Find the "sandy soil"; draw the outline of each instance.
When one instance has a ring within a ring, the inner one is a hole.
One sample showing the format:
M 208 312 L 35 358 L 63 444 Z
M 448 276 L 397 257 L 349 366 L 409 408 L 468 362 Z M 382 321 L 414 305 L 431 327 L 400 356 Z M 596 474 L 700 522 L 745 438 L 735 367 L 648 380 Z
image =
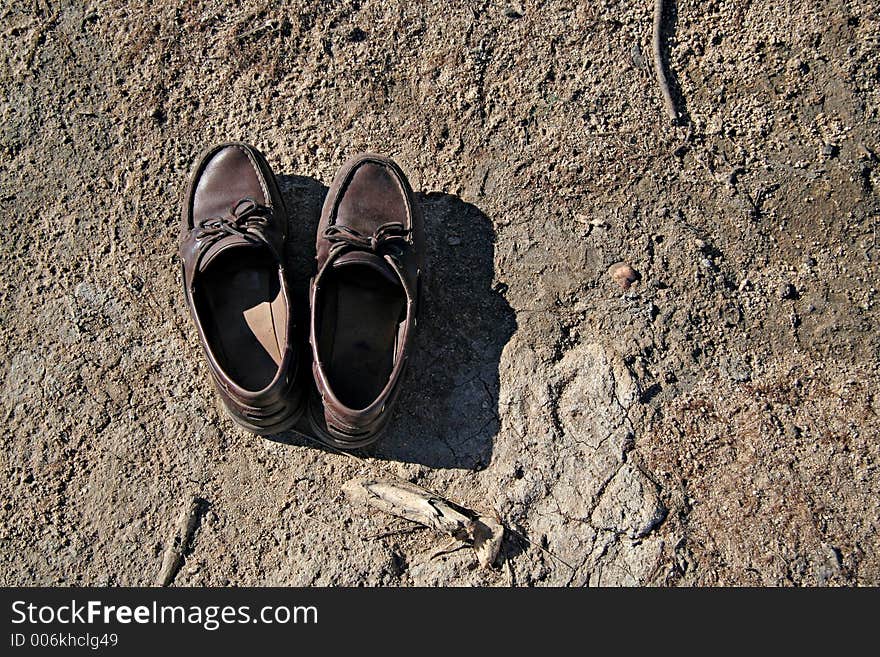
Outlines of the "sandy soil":
M 64 2 L 33 0 L 0 8 L 0 203 L 2 222 L 0 297 L 0 436 L 0 584 L 140 585 L 153 583 L 183 500 L 194 494 L 205 501 L 177 585 L 621 585 L 880 585 L 878 242 L 880 167 L 880 16 L 858 1 L 679 0 L 667 23 L 669 61 L 684 117 L 679 127 L 668 122 L 651 68 L 651 2 L 445 2 Z M 424 322 L 405 393 L 387 437 L 359 461 L 321 449 L 293 434 L 263 440 L 238 429 L 218 408 L 181 295 L 176 246 L 179 195 L 192 160 L 205 145 L 231 139 L 250 141 L 267 153 L 291 209 L 291 268 L 300 291 L 310 275 L 314 228 L 327 183 L 347 156 L 368 149 L 395 157 L 406 170 L 425 210 L 430 251 Z M 480 569 L 470 549 L 430 560 L 439 537 L 346 502 L 341 484 L 368 470 L 405 477 L 475 509 L 494 510 L 529 542 L 510 536 L 494 569 Z M 611 276 L 617 262 L 628 263 L 641 278 L 626 291 Z

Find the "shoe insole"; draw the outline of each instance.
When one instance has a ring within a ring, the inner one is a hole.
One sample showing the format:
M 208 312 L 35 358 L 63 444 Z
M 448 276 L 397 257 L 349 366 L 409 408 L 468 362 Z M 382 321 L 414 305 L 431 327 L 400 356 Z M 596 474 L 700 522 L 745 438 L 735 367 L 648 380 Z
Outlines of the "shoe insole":
M 207 312 L 202 313 L 202 321 L 213 350 L 222 368 L 231 379 L 245 389 L 254 391 L 263 389 L 273 380 L 281 363 L 287 331 L 288 308 L 280 288 L 277 266 L 266 258 L 242 256 L 240 249 L 235 249 L 227 256 L 220 254 L 217 262 L 211 264 L 202 277 L 201 292 Z
M 339 270 L 328 287 L 324 300 L 324 309 L 322 313 L 322 346 L 326 346 L 324 361 L 331 388 L 339 400 L 349 408 L 363 409 L 373 402 L 386 385 L 393 369 L 398 329 L 405 303 L 405 297 L 401 288 L 391 283 L 379 273 L 368 267 L 350 265 Z

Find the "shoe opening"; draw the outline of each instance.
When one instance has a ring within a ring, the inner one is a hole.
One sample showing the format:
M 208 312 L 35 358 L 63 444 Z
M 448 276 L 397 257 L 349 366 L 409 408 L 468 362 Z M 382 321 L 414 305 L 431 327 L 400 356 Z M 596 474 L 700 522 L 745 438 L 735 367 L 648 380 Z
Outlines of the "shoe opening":
M 258 391 L 267 387 L 275 377 L 283 358 L 287 337 L 289 309 L 282 291 L 277 262 L 269 250 L 263 247 L 248 246 L 228 249 L 217 255 L 199 277 L 195 290 L 194 303 L 210 349 L 224 373 L 237 385 L 246 390 Z
M 406 297 L 401 285 L 375 266 L 355 261 L 342 267 L 335 267 L 324 275 L 315 300 L 317 311 L 318 354 L 333 393 L 340 402 L 349 408 L 357 410 L 365 408 L 375 401 L 386 385 L 394 368 L 399 331 L 406 318 Z

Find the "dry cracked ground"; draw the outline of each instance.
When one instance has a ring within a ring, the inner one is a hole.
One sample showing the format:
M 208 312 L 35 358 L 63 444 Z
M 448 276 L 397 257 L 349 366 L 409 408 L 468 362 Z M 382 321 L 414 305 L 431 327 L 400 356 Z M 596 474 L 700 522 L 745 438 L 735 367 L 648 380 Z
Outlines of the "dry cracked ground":
M 3 2 L 0 11 L 0 215 L 3 227 L 0 327 L 1 417 L 0 583 L 7 585 L 142 585 L 154 582 L 183 500 L 192 494 L 205 500 L 176 585 L 856 585 L 880 583 L 878 435 L 878 222 L 880 218 L 880 15 L 857 1 L 669 0 L 663 40 L 682 118 L 675 126 L 665 116 L 651 58 L 652 3 L 617 0 L 524 2 L 63 2 Z M 314 227 L 327 184 L 347 156 L 368 149 L 395 157 L 409 174 L 427 219 L 430 271 L 423 324 L 405 392 L 387 436 L 359 461 L 318 447 L 294 432 L 264 440 L 237 428 L 218 408 L 183 301 L 176 251 L 178 200 L 190 164 L 204 145 L 232 139 L 249 141 L 268 153 L 291 214 L 290 268 L 301 292 L 310 273 Z M 366 472 L 413 480 L 473 509 L 497 511 L 511 530 L 493 569 L 480 569 L 470 549 L 430 558 L 440 539 L 401 521 L 347 503 L 340 486 Z M 612 277 L 621 261 L 639 275 L 627 290 Z

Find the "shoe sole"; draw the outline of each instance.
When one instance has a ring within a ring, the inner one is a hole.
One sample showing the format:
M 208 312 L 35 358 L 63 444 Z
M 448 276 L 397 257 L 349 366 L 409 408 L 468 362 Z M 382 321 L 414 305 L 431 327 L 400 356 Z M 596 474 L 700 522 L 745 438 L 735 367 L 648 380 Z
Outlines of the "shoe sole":
M 228 416 L 238 425 L 258 435 L 264 436 L 277 434 L 290 429 L 297 424 L 305 412 L 307 400 L 303 390 L 303 386 L 299 386 L 298 394 L 294 397 L 295 403 L 294 410 L 288 415 L 278 422 L 267 427 L 253 424 L 240 416 L 228 406 L 221 395 L 221 401 Z
M 315 417 L 316 411 L 320 411 L 323 415 L 323 407 L 316 409 L 314 405 L 321 403 L 310 400 L 307 404 L 307 414 L 309 425 L 318 440 L 325 444 L 337 449 L 346 450 L 350 450 L 362 448 L 371 445 L 381 438 L 388 425 L 387 421 L 375 432 L 363 439 L 351 441 L 340 439 L 327 431 Z
M 259 426 L 251 424 L 237 416 L 227 410 L 227 414 L 235 423 L 253 433 L 262 436 L 274 435 L 288 430 L 294 427 L 301 418 L 304 412 L 304 405 L 300 404 L 295 411 L 280 422 L 268 427 Z

